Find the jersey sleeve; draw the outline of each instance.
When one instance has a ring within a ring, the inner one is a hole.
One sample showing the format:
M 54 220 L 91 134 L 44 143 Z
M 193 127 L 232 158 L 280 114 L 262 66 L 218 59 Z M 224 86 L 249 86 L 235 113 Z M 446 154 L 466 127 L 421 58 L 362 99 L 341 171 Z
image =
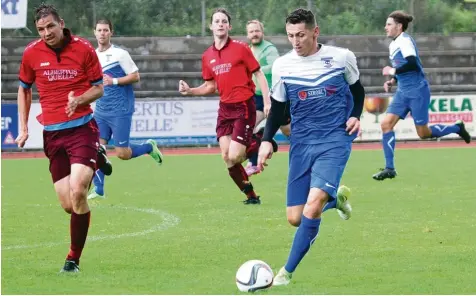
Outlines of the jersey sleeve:
M 415 47 L 411 39 L 412 38 L 401 36 L 403 37 L 399 40 L 399 45 L 403 58 L 405 58 L 409 56 L 416 56 L 416 52 Z
M 122 50 L 122 53 L 119 59 L 119 63 L 121 67 L 127 75 L 138 71 L 139 70 L 135 63 L 132 59 L 130 55 L 126 50 Z
M 348 50 L 347 52 L 345 66 L 345 71 L 344 73 L 345 79 L 349 85 L 353 85 L 358 80 L 360 75 L 355 54 L 352 51 Z
M 260 65 L 254 56 L 251 50 L 248 46 L 243 46 L 243 61 L 247 68 L 252 74 L 260 69 Z
M 97 55 L 94 49 L 91 48 L 86 50 L 85 61 L 85 69 L 87 77 L 91 84 L 92 85 L 99 85 L 103 83 L 103 75 L 102 68 Z
M 19 75 L 20 85 L 24 88 L 26 89 L 31 88 L 35 80 L 35 72 L 32 66 L 31 65 L 29 57 L 30 56 L 29 51 L 25 51 L 22 58 L 20 65 Z
M 209 81 L 214 79 L 213 73 L 211 71 L 206 62 L 206 59 L 204 54 L 202 57 L 202 76 L 205 81 Z
M 271 97 L 277 101 L 282 102 L 286 102 L 288 99 L 286 88 L 284 81 L 281 76 L 281 69 L 280 65 L 279 60 L 278 60 L 273 63 L 272 70 L 272 85 L 270 93 Z

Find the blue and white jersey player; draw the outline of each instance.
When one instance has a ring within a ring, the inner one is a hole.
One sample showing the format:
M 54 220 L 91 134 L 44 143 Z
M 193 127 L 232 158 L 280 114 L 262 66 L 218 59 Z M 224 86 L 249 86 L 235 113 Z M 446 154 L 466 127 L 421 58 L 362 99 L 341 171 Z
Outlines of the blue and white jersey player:
M 94 31 L 98 44 L 96 51 L 103 70 L 104 91 L 104 95 L 96 101 L 94 116 L 98 124 L 100 135 L 100 141 L 103 146 L 113 139 L 117 157 L 124 160 L 128 160 L 148 153 L 157 163 L 161 164 L 163 157 L 154 140 L 150 139 L 141 144 L 134 144 L 130 143 L 130 135 L 132 120 L 132 116 L 134 112 L 135 98 L 133 84 L 139 81 L 140 77 L 138 68 L 127 51 L 112 44 L 111 39 L 113 31 L 111 22 L 106 19 L 98 20 Z M 93 181 L 94 187 L 88 198 L 104 197 L 104 186 L 105 182 L 104 175 L 99 169 L 95 174 Z
M 287 219 L 291 225 L 298 227 L 286 265 L 279 271 L 274 280 L 274 285 L 285 285 L 290 282 L 292 274 L 317 237 L 322 213 L 329 209 L 335 208 L 343 219 L 350 219 L 351 207 L 347 199 L 350 195 L 350 190 L 344 186 L 339 187 L 342 176 L 351 152 L 352 144 L 360 129 L 360 121 L 365 95 L 365 91 L 359 80 L 359 73 L 355 55 L 347 49 L 318 44 L 319 28 L 311 11 L 298 8 L 286 18 L 286 32 L 294 50 L 276 59 L 272 69 L 273 85 L 271 95 L 272 106 L 267 121 L 259 154 L 259 165 L 263 168 L 274 151 L 270 142 L 281 124 L 286 102 L 290 100 L 291 126 L 288 181 L 287 186 Z
M 413 17 L 402 11 L 393 11 L 386 20 L 385 30 L 387 35 L 392 41 L 389 46 L 390 60 L 393 66 L 387 66 L 382 69 L 382 74 L 386 76 L 389 75 L 394 77 L 384 83 L 384 91 L 389 92 L 394 84 L 398 83 L 396 92 L 384 118 L 381 123 L 382 135 L 383 133 L 382 142 L 386 164 L 385 168 L 373 175 L 373 178 L 380 181 L 389 178 L 393 178 L 397 176 L 394 164 L 394 158 L 396 137 L 393 129 L 400 119 L 404 119 L 410 111 L 413 118 L 416 130 L 418 135 L 421 139 L 442 137 L 454 133 L 459 135 L 466 143 L 470 143 L 471 137 L 465 128 L 464 122 L 460 120 L 451 125 L 447 125 L 437 124 L 429 126 L 429 108 L 431 95 L 429 85 L 425 75 L 416 44 L 413 38 L 405 32 Z

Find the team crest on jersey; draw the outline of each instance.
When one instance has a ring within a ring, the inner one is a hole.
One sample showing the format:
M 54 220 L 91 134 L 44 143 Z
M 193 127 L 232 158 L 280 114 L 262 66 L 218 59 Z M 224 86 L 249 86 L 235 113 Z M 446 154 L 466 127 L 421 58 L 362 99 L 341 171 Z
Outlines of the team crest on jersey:
M 321 61 L 323 61 L 324 65 L 324 67 L 329 68 L 333 66 L 333 57 L 323 57 L 322 56 Z
M 315 88 L 317 89 L 312 89 L 301 91 L 298 92 L 298 96 L 301 101 L 307 100 L 310 99 L 315 99 L 323 97 L 327 96 L 326 95 L 326 89 L 324 88 Z
M 109 62 L 111 57 L 112 57 L 112 54 L 106 54 L 106 62 Z

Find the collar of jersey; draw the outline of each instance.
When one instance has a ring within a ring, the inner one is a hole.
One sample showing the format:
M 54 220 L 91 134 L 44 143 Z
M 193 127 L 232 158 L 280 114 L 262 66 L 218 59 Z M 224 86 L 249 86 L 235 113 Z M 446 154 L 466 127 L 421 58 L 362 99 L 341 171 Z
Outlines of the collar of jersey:
M 229 44 L 231 42 L 231 38 L 229 36 L 225 44 L 220 50 L 216 48 L 215 43 L 213 43 L 212 47 L 214 51 L 221 51 L 225 49 Z

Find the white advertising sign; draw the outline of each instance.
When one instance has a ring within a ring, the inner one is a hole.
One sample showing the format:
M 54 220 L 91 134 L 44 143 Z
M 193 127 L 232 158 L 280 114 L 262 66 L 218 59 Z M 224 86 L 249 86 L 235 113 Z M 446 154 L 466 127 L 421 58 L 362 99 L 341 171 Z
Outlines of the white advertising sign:
M 177 98 L 177 100 L 136 101 L 131 130 L 131 142 L 141 142 L 146 139 L 153 138 L 161 145 L 174 145 L 217 144 L 215 127 L 217 118 L 218 100 L 185 100 Z M 451 124 L 461 118 L 466 124 L 466 128 L 472 136 L 476 136 L 476 95 L 445 95 L 441 96 L 432 96 L 429 108 L 430 120 L 429 124 Z M 361 119 L 362 134 L 355 141 L 381 140 L 381 132 L 380 123 L 384 116 L 388 105 L 392 98 L 374 98 L 368 97 L 365 102 L 365 109 Z M 39 148 L 43 147 L 42 136 L 43 128 L 35 118 L 41 111 L 39 103 L 32 103 L 29 121 L 29 139 L 24 148 Z M 418 139 L 413 120 L 410 115 L 395 126 L 396 136 L 398 140 Z M 457 135 L 449 135 L 445 138 L 457 138 Z M 285 138 L 281 135 L 276 135 L 281 141 Z
M 27 20 L 27 12 L 28 0 L 1 0 L 1 29 L 12 29 L 25 28 Z

